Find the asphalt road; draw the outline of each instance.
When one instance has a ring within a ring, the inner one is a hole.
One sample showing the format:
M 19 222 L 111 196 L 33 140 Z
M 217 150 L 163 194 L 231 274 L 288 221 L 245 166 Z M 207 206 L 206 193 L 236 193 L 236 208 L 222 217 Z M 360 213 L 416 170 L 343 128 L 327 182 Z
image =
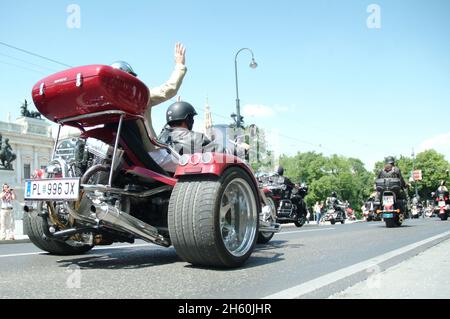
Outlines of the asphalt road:
M 245 266 L 235 270 L 216 270 L 194 267 L 178 258 L 173 248 L 164 248 L 140 242 L 133 245 L 119 245 L 97 248 L 85 255 L 62 257 L 49 255 L 29 244 L 16 244 L 0 245 L 0 298 L 175 298 L 224 299 L 273 298 L 326 298 L 346 289 L 366 279 L 375 272 L 380 272 L 424 251 L 450 238 L 450 223 L 434 219 L 407 220 L 402 228 L 387 229 L 382 222 L 359 223 L 329 226 L 308 225 L 300 229 L 290 226 L 284 227 L 282 232 L 276 235 L 268 245 L 259 245 Z

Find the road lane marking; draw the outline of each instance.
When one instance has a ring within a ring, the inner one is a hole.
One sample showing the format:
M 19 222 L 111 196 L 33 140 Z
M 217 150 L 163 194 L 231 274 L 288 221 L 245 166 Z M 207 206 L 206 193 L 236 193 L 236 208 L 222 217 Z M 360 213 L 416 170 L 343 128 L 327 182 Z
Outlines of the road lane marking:
M 0 258 L 14 257 L 25 256 L 35 255 L 44 254 L 44 252 L 35 252 L 33 253 L 26 253 L 12 254 L 4 255 L 0 255 Z
M 276 235 L 290 234 L 295 233 L 300 233 L 311 232 L 322 231 L 333 230 L 336 228 L 324 228 L 322 229 L 305 230 L 292 231 L 286 232 L 285 232 L 276 233 Z
M 406 246 L 378 256 L 374 258 L 364 261 L 328 274 L 322 276 L 312 280 L 265 297 L 262 299 L 292 299 L 297 298 L 331 284 L 357 273 L 368 269 L 400 255 L 415 249 L 426 244 L 450 235 L 450 231 L 448 231 L 432 237 Z
M 148 243 L 150 244 L 144 244 L 128 245 L 109 247 L 97 247 L 92 249 L 92 251 L 103 250 L 110 250 L 123 249 L 130 248 L 149 247 L 153 247 L 151 246 L 159 247 L 158 245 L 152 244 Z M 47 254 L 46 252 L 42 251 L 39 252 L 23 253 L 0 255 L 0 258 L 14 257 L 29 256 L 34 255 Z

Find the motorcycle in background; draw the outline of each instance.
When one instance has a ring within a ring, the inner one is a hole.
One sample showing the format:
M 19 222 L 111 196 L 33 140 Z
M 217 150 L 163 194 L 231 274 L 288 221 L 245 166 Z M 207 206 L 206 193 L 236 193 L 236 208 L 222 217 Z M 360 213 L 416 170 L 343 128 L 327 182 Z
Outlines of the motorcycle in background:
M 365 220 L 369 222 L 372 221 L 380 221 L 381 219 L 379 215 L 376 212 L 380 205 L 380 203 L 375 201 L 373 198 L 370 198 L 365 204 L 363 214 L 365 218 Z
M 335 201 L 328 204 L 327 210 L 324 217 L 324 221 L 328 221 L 333 225 L 339 222 L 342 224 L 346 223 L 345 222 L 346 216 L 346 211 L 348 207 L 347 204 L 348 203 L 340 204 L 336 201 Z
M 260 188 L 262 188 L 265 195 L 273 204 L 276 209 L 276 223 L 294 223 L 297 227 L 301 227 L 306 223 L 307 215 L 307 208 L 304 199 L 308 192 L 307 184 L 297 185 L 290 191 L 285 183 L 284 177 L 274 174 L 259 177 Z
M 449 192 L 447 191 L 437 191 L 435 194 L 435 212 L 440 218 L 440 219 L 444 221 L 447 220 L 450 214 L 450 205 Z
M 423 206 L 422 204 L 417 197 L 414 197 L 412 201 L 411 210 L 411 218 L 418 218 L 423 215 Z
M 380 214 L 388 228 L 396 227 L 400 227 L 404 220 L 404 209 L 402 204 L 401 206 L 401 201 L 398 197 L 401 191 L 401 183 L 400 179 L 396 178 L 387 178 L 383 179 L 376 179 L 376 189 L 379 194 L 381 194 L 381 206 L 377 213 Z

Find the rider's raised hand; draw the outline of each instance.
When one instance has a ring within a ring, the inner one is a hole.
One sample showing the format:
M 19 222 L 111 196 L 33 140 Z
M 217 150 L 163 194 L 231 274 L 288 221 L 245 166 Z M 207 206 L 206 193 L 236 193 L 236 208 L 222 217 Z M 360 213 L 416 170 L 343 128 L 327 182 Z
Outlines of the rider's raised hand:
M 185 52 L 186 50 L 182 43 L 176 43 L 175 48 L 175 63 L 184 65 L 185 63 Z

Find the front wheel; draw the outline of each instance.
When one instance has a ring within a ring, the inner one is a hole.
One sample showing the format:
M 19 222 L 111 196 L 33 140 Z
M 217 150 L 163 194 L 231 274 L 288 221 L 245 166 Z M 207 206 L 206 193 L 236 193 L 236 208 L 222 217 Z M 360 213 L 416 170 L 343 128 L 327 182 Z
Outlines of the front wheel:
M 271 232 L 259 232 L 258 234 L 257 243 L 260 244 L 267 244 L 273 237 L 275 233 Z M 267 199 L 269 205 L 272 211 L 275 212 L 276 210 L 275 202 L 274 201 L 271 197 L 268 196 Z M 275 221 L 273 217 L 271 215 L 266 221 L 270 222 L 274 222 Z
M 168 222 L 170 238 L 179 257 L 188 262 L 195 265 L 232 268 L 241 266 L 250 256 L 255 246 L 258 233 L 260 207 L 257 190 L 250 176 L 242 168 L 234 167 L 226 170 L 220 178 L 204 176 L 187 176 L 179 180 L 171 195 L 168 212 Z

